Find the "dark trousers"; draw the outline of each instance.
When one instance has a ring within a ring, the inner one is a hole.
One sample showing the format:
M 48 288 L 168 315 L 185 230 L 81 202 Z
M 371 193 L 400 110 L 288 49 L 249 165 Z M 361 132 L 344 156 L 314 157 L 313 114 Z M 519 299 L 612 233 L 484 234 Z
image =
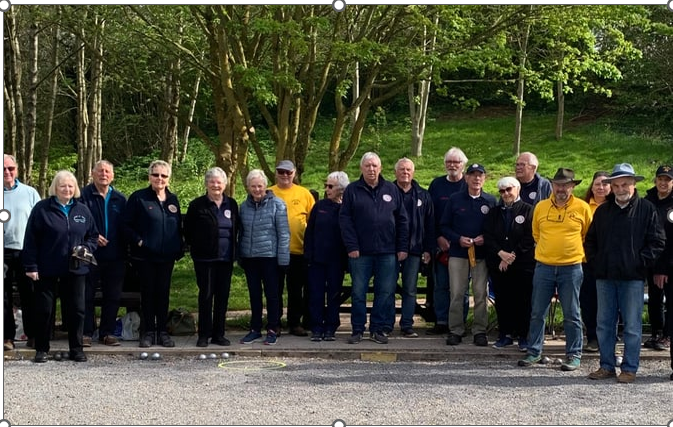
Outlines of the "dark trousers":
M 141 308 L 144 333 L 163 332 L 167 331 L 166 327 L 168 315 L 171 278 L 174 265 L 174 261 L 159 262 L 143 260 L 134 263 L 135 268 L 137 268 L 140 282 L 141 294 Z
M 289 268 L 286 273 L 284 269 L 279 269 L 279 311 L 281 318 L 283 311 L 283 295 L 285 284 L 287 282 L 287 325 L 290 329 L 301 325 L 305 328 L 310 328 L 308 292 L 308 267 L 307 262 L 303 255 L 299 255 L 291 254 Z
M 325 264 L 315 263 L 308 266 L 308 285 L 309 307 L 310 318 L 312 323 L 310 327 L 312 332 L 320 334 L 327 332 L 334 333 L 340 325 L 340 317 L 339 313 L 340 303 L 340 299 L 345 272 L 343 266 L 338 262 Z
M 199 289 L 198 298 L 198 334 L 199 338 L 217 338 L 224 337 L 225 333 L 225 324 L 231 285 L 231 280 L 233 268 L 233 263 L 224 261 L 206 262 L 195 261 L 194 266 L 197 283 Z
M 74 275 L 69 273 L 60 277 L 42 277 L 34 283 L 35 293 L 35 351 L 49 351 L 55 297 L 57 286 L 59 291 L 62 305 L 66 308 L 63 312 L 67 315 L 67 326 L 69 347 L 70 351 L 82 351 L 82 343 L 85 308 L 85 285 L 86 279 L 84 275 Z
M 7 264 L 8 268 L 4 281 L 5 303 L 5 324 L 4 333 L 5 339 L 14 339 L 16 326 L 14 322 L 13 305 L 13 301 L 12 296 L 13 292 L 12 285 L 16 284 L 20 299 L 24 332 L 28 338 L 35 338 L 35 332 L 34 322 L 35 316 L 35 307 L 33 283 L 25 274 L 25 270 L 20 260 L 21 251 L 12 249 L 4 248 L 4 263 Z
M 581 315 L 586 331 L 586 336 L 588 341 L 597 340 L 596 327 L 597 329 L 597 297 L 596 280 L 590 268 L 588 268 L 584 262 L 582 265 L 584 275 L 582 284 L 580 290 L 580 303 Z
M 263 293 L 266 299 L 267 315 L 267 330 L 272 330 L 279 333 L 280 319 L 279 302 L 278 268 L 276 256 L 273 258 L 246 258 L 242 259 L 241 263 L 245 273 L 249 292 L 249 296 L 251 308 L 251 329 L 260 332 L 262 329 Z
M 495 296 L 495 306 L 500 334 L 509 335 L 514 338 L 527 338 L 530 324 L 533 272 L 510 268 L 506 271 L 502 272 L 497 268 L 493 268 L 489 270 Z
M 90 265 L 90 272 L 87 276 L 85 303 L 85 314 L 84 335 L 91 337 L 96 328 L 94 299 L 96 290 L 99 284 L 102 292 L 101 313 L 99 335 L 102 338 L 108 335 L 113 335 L 116 327 L 116 322 L 124 281 L 126 267 L 124 260 L 117 260 L 115 261 L 98 261 L 98 266 Z
M 670 280 L 664 285 L 663 289 L 658 288 L 654 283 L 652 274 L 648 274 L 648 313 L 653 336 L 656 334 L 663 334 L 663 336 L 671 337 L 673 326 L 668 315 L 673 311 L 673 268 L 669 268 L 667 272 Z

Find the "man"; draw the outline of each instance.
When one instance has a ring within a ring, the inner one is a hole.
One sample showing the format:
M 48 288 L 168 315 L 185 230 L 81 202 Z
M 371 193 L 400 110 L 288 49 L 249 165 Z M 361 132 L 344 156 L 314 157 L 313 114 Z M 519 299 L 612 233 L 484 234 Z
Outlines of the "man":
M 467 190 L 452 194 L 439 221 L 443 237 L 451 242 L 449 249 L 450 307 L 449 308 L 449 334 L 446 341 L 447 345 L 459 345 L 465 331 L 464 308 L 463 299 L 471 277 L 474 302 L 474 319 L 472 329 L 474 345 L 487 347 L 488 341 L 486 333 L 488 325 L 488 315 L 487 306 L 488 292 L 487 288 L 488 276 L 484 250 L 483 226 L 486 216 L 496 203 L 496 198 L 482 190 L 486 177 L 485 167 L 477 163 L 468 166 L 465 177 Z
M 520 196 L 523 201 L 535 206 L 541 200 L 546 199 L 550 196 L 552 189 L 549 180 L 541 176 L 537 171 L 539 163 L 536 155 L 530 152 L 525 152 L 520 154 L 515 163 L 515 176 L 521 184 L 521 189 Z
M 435 228 L 437 248 L 437 252 L 432 261 L 434 277 L 433 298 L 433 306 L 436 318 L 435 325 L 425 332 L 429 335 L 442 335 L 448 333 L 449 302 L 450 300 L 449 291 L 448 254 L 450 243 L 441 233 L 439 222 L 450 196 L 455 193 L 465 190 L 464 169 L 468 161 L 467 157 L 460 148 L 452 147 L 444 154 L 444 162 L 446 174 L 435 178 L 428 188 L 433 204 L 435 215 Z M 469 295 L 465 294 L 464 309 L 466 314 L 469 307 Z
M 381 161 L 376 153 L 368 152 L 363 155 L 360 164 L 361 176 L 358 180 L 348 185 L 344 193 L 342 206 L 339 215 L 339 222 L 343 239 L 348 253 L 350 272 L 352 281 L 351 314 L 352 335 L 348 339 L 348 343 L 355 344 L 361 341 L 365 329 L 367 309 L 366 304 L 366 296 L 370 280 L 373 275 L 374 299 L 370 317 L 370 338 L 377 343 L 388 344 L 388 338 L 384 330 L 395 322 L 395 294 L 398 264 L 407 258 L 409 245 L 409 222 L 399 189 L 391 182 L 385 180 L 381 174 Z
M 99 342 L 109 346 L 116 346 L 120 344 L 114 334 L 126 269 L 125 262 L 126 247 L 123 242 L 122 213 L 126 203 L 126 197 L 120 192 L 113 188 L 112 183 L 114 179 L 114 167 L 108 160 L 99 160 L 92 169 L 93 182 L 83 188 L 81 192 L 81 201 L 89 207 L 99 231 L 98 246 L 94 253 L 98 266 L 91 266 L 87 279 L 85 299 L 85 318 L 83 343 L 85 347 L 91 346 L 92 335 L 95 327 L 94 298 L 96 289 L 100 283 L 102 294 L 102 299 L 99 334 Z
M 396 185 L 399 189 L 402 200 L 409 219 L 409 250 L 407 258 L 401 262 L 400 269 L 402 280 L 402 300 L 400 326 L 402 336 L 408 338 L 419 337 L 413 329 L 413 316 L 415 312 L 418 276 L 422 263 L 428 265 L 435 247 L 434 210 L 430 194 L 425 190 L 414 180 L 415 166 L 409 158 L 400 158 L 395 166 Z
M 25 275 L 25 271 L 20 260 L 23 248 L 25 231 L 29 215 L 32 209 L 41 199 L 37 191 L 32 187 L 21 183 L 18 179 L 18 169 L 15 157 L 4 153 L 3 160 L 3 185 L 4 207 L 10 214 L 9 220 L 4 225 L 3 232 L 4 250 L 4 262 L 7 268 L 4 284 L 4 350 L 13 350 L 16 328 L 14 317 L 12 299 L 12 284 L 16 283 L 18 288 L 22 313 L 24 332 L 28 339 L 27 346 L 33 348 L 35 335 L 34 326 L 34 307 L 32 281 Z
M 532 228 L 533 237 L 536 243 L 535 253 L 536 265 L 533 278 L 532 306 L 529 332 L 527 356 L 518 362 L 518 366 L 530 366 L 540 361 L 544 341 L 545 315 L 548 312 L 552 297 L 557 293 L 563 312 L 566 341 L 565 345 L 566 357 L 561 366 L 562 371 L 575 371 L 580 365 L 583 335 L 579 304 L 579 293 L 583 277 L 582 262 L 584 256 L 583 241 L 589 228 L 592 216 L 590 207 L 585 201 L 573 196 L 573 189 L 582 181 L 575 179 L 574 170 L 566 168 L 559 168 L 552 180 L 552 196 L 539 202 L 534 208 Z
M 307 336 L 306 328 L 310 327 L 308 316 L 308 297 L 307 293 L 308 271 L 308 266 L 304 256 L 304 237 L 309 215 L 315 203 L 315 199 L 308 189 L 294 183 L 295 173 L 295 166 L 291 160 L 281 160 L 276 167 L 276 184 L 269 188 L 274 194 L 285 202 L 287 206 L 287 212 L 290 230 L 290 262 L 288 270 L 280 270 L 279 283 L 280 308 L 279 312 L 282 318 L 283 306 L 283 289 L 287 280 L 287 324 L 290 334 L 298 336 Z
M 624 352 L 617 381 L 621 383 L 633 383 L 638 369 L 642 334 L 642 315 L 644 303 L 643 289 L 648 269 L 654 266 L 665 245 L 665 236 L 662 224 L 658 218 L 656 207 L 647 200 L 639 198 L 634 185 L 644 177 L 636 175 L 632 166 L 627 163 L 616 164 L 607 180 L 611 187 L 611 193 L 607 197 L 607 201 L 597 208 L 585 242 L 587 263 L 593 269 L 597 288 L 597 332 L 600 355 L 600 368 L 588 375 L 591 380 L 615 378 L 615 349 L 616 339 L 615 328 L 620 314 L 623 322 Z
M 648 273 L 648 311 L 652 332 L 651 338 L 644 343 L 645 347 L 649 347 L 659 351 L 670 349 L 670 340 L 673 329 L 673 323 L 672 319 L 673 313 L 673 169 L 667 165 L 662 165 L 656 170 L 655 186 L 647 190 L 645 199 L 654 204 L 657 209 L 659 219 L 663 226 L 666 237 L 666 245 L 664 251 L 657 261 L 655 265 Z

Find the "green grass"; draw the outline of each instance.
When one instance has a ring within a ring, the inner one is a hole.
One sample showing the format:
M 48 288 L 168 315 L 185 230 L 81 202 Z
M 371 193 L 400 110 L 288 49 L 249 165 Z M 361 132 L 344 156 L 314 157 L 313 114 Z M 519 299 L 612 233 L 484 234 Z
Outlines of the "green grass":
M 540 173 L 547 177 L 552 176 L 558 167 L 568 167 L 575 170 L 577 178 L 584 180 L 575 190 L 576 196 L 583 196 L 595 170 L 611 170 L 615 163 L 630 162 L 637 172 L 647 178 L 636 187 L 641 194 L 651 187 L 655 169 L 659 164 L 673 161 L 673 141 L 669 138 L 647 134 L 647 129 L 634 127 L 626 128 L 618 121 L 605 120 L 566 125 L 563 141 L 554 140 L 555 115 L 525 114 L 523 123 L 521 151 L 533 151 L 540 160 Z M 514 114 L 506 113 L 478 117 L 471 114 L 443 116 L 430 120 L 427 125 L 422 158 L 412 158 L 416 166 L 416 180 L 426 188 L 433 178 L 443 174 L 443 154 L 452 146 L 461 147 L 471 162 L 483 163 L 489 173 L 484 190 L 495 195 L 495 184 L 499 178 L 513 174 L 515 158 L 513 152 Z M 346 171 L 352 180 L 359 178 L 359 160 L 364 151 L 377 151 L 382 159 L 384 178 L 394 180 L 393 165 L 400 157 L 409 156 L 410 136 L 409 126 L 405 118 L 387 118 L 385 126 L 367 128 L 359 149 Z M 203 172 L 214 163 L 214 156 L 194 139 L 191 143 L 188 160 L 174 167 L 171 190 L 177 193 L 184 212 L 190 200 L 203 194 Z M 316 129 L 314 142 L 308 155 L 302 185 L 322 192 L 322 184 L 327 173 L 327 151 L 331 121 L 325 120 Z M 197 288 L 191 259 L 187 256 L 176 264 L 173 277 L 170 306 L 197 310 Z M 146 169 L 152 156 L 137 159 L 117 167 L 115 186 L 126 194 L 146 186 Z M 234 272 L 229 310 L 249 310 L 248 293 L 242 269 L 237 267 Z M 240 185 L 236 197 L 240 202 L 246 196 Z M 418 286 L 425 286 L 425 278 L 421 278 Z

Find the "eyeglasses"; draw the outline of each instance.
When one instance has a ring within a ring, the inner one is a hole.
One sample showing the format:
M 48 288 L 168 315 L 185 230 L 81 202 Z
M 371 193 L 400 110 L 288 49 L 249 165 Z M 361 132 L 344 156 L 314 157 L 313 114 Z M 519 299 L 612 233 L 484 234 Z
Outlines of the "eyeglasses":
M 285 170 L 279 169 L 277 169 L 276 172 L 279 175 L 286 175 L 288 176 L 292 174 L 294 172 L 292 171 Z
M 12 166 L 8 167 L 3 167 L 3 171 L 8 171 L 12 172 L 16 170 L 16 167 L 15 166 Z
M 156 173 L 151 173 L 150 175 L 155 178 L 161 177 L 161 178 L 165 179 L 169 178 L 169 175 Z
M 336 186 L 332 184 L 326 184 L 328 183 L 324 184 L 324 187 L 328 189 L 332 189 Z
M 513 187 L 508 187 L 504 189 L 499 189 L 499 193 L 502 194 L 504 194 L 506 192 L 511 192 L 513 189 Z
M 448 164 L 460 164 L 463 162 L 459 160 L 446 160 L 445 163 Z
M 524 167 L 528 165 L 528 163 L 522 162 L 517 162 L 516 164 L 515 162 L 515 167 Z

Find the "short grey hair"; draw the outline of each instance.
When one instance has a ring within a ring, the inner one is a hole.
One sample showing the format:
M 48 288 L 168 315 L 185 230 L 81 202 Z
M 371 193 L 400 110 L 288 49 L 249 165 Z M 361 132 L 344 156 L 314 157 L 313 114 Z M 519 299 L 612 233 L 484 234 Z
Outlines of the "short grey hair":
M 400 158 L 395 164 L 394 169 L 396 172 L 401 163 L 409 163 L 412 165 L 412 169 L 415 170 L 415 166 L 414 162 L 411 159 L 404 157 L 402 158 Z
M 80 198 L 81 194 L 75 175 L 71 172 L 67 170 L 59 170 L 55 175 L 48 190 L 48 196 L 56 196 L 56 189 L 62 182 L 67 181 L 73 181 L 75 189 L 73 198 Z
M 171 166 L 168 162 L 161 160 L 155 160 L 150 163 L 148 170 L 148 174 L 152 174 L 154 169 L 157 167 L 163 167 L 167 170 L 169 177 L 172 175 L 172 170 Z
M 228 179 L 225 171 L 219 167 L 212 167 L 206 171 L 204 181 L 205 185 L 207 185 L 208 181 L 213 178 L 219 178 L 221 179 L 223 184 L 227 186 L 228 180 Z
M 521 186 L 520 182 L 515 178 L 510 176 L 500 178 L 497 183 L 497 188 L 500 189 L 504 189 L 509 187 L 513 187 L 520 188 Z
M 534 153 L 530 152 L 524 152 L 520 154 L 520 158 L 521 156 L 525 156 L 528 158 L 527 163 L 537 168 L 539 166 L 539 162 L 537 157 Z
M 252 179 L 257 178 L 261 178 L 266 186 L 268 186 L 268 180 L 264 172 L 260 169 L 252 169 L 254 170 L 250 170 L 246 177 L 246 186 L 247 188 L 249 184 Z
M 114 172 L 114 166 L 110 161 L 106 160 L 102 159 L 104 160 L 100 160 L 95 163 L 92 169 L 92 171 L 94 171 L 100 167 L 98 166 L 104 165 L 110 167 Z
M 3 162 L 6 159 L 10 159 L 16 166 L 17 164 L 16 158 L 13 155 L 9 154 L 4 154 L 3 158 Z
M 337 186 L 338 184 L 339 189 L 343 190 L 347 187 L 349 183 L 349 180 L 348 176 L 345 172 L 341 171 L 336 171 L 329 174 L 328 173 L 327 179 L 333 179 L 337 181 Z
M 452 147 L 445 153 L 444 158 L 445 163 L 447 159 L 452 156 L 457 156 L 461 161 L 464 165 L 466 165 L 468 161 L 468 159 L 464 152 L 459 148 L 457 147 Z
M 360 167 L 362 167 L 366 161 L 372 159 L 376 159 L 378 162 L 380 166 L 381 164 L 381 160 L 377 153 L 371 152 L 366 152 L 362 157 L 360 163 Z

